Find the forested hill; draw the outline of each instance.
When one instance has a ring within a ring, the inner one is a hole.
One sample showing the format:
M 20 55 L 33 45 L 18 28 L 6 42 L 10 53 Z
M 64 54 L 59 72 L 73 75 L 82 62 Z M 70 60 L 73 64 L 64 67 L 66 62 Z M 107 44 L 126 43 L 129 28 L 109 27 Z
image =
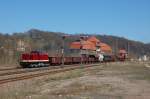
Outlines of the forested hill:
M 39 50 L 45 51 L 49 53 L 49 55 L 56 55 L 60 53 L 61 52 L 60 50 L 63 43 L 63 41 L 62 36 L 67 34 L 64 33 L 54 32 L 43 31 L 35 29 L 33 29 L 23 33 L 14 33 L 10 35 L 8 34 L 4 34 L 0 33 L 0 64 L 17 64 L 19 55 L 22 51 Z M 110 45 L 111 46 L 112 46 L 114 52 L 119 49 L 122 48 L 128 49 L 130 54 L 133 56 L 139 56 L 145 54 L 150 55 L 150 44 L 145 44 L 141 42 L 129 40 L 121 37 L 112 36 L 104 35 L 94 35 L 101 41 Z M 68 46 L 70 43 L 71 42 L 79 39 L 79 36 L 73 35 L 71 37 L 67 37 L 64 42 L 65 42 L 65 50 L 68 55 Z M 88 36 L 92 36 L 90 35 L 88 34 Z

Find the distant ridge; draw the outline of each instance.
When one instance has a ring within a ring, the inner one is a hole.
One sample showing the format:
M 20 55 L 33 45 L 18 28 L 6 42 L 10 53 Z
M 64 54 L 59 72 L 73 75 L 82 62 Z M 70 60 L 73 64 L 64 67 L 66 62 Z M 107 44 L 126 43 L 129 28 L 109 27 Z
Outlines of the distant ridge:
M 20 52 L 17 50 L 21 47 L 25 47 L 27 51 L 32 50 L 37 50 L 37 49 L 49 52 L 50 55 L 56 53 L 54 54 L 58 54 L 60 53 L 60 49 L 62 46 L 63 39 L 62 38 L 63 35 L 68 35 L 65 33 L 44 31 L 36 29 L 31 29 L 30 31 L 10 34 L 4 34 L 0 33 L 0 62 L 1 64 L 12 63 L 16 64 L 18 60 L 19 54 Z M 106 35 L 95 35 L 93 34 L 95 36 L 100 40 L 105 43 L 109 44 L 112 48 L 114 52 L 122 48 L 127 49 L 125 50 L 129 51 L 129 54 L 134 57 L 138 57 L 145 54 L 150 56 L 150 43 L 146 44 L 143 43 L 138 41 L 130 40 L 126 39 L 126 38 L 114 36 Z M 69 54 L 68 47 L 71 42 L 79 39 L 79 37 L 74 34 L 70 37 L 67 37 L 65 40 L 65 48 L 66 54 Z M 77 34 L 78 35 L 85 35 L 92 36 L 92 34 Z M 20 44 L 19 46 L 20 40 L 22 44 L 22 45 Z

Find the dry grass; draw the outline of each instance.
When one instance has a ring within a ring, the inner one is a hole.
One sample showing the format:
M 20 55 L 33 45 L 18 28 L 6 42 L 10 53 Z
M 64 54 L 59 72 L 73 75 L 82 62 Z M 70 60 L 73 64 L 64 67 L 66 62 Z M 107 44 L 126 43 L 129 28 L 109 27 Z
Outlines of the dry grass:
M 40 90 L 36 87 L 40 84 L 37 84 L 37 82 L 35 83 L 31 83 L 33 84 L 27 83 L 20 83 L 22 84 L 17 83 L 20 85 L 10 86 L 12 87 L 7 87 L 7 89 L 1 90 L 0 93 L 0 99 L 24 99 L 28 96 L 35 94 L 38 94 Z
M 73 83 L 68 86 L 67 85 L 67 89 L 65 88 L 59 89 L 51 92 L 48 94 L 55 95 L 78 95 L 82 93 L 87 93 L 88 92 L 95 91 L 95 92 L 103 90 L 104 92 L 104 90 L 111 91 L 113 90 L 112 86 L 109 84 L 95 85 L 86 85 L 85 83 L 85 85 L 78 82 L 75 82 Z
M 59 73 L 49 77 L 48 79 L 45 79 L 45 82 L 50 82 L 59 80 L 63 80 L 68 79 L 80 77 L 84 75 L 84 73 L 82 69 L 78 69 L 76 70 L 71 71 L 67 71 L 64 73 Z
M 83 69 L 79 69 L 62 73 L 59 73 L 43 77 L 37 78 L 31 79 L 33 80 L 22 81 L 4 86 L 0 88 L 0 99 L 94 99 L 134 99 L 132 98 L 139 99 L 149 99 L 150 87 L 149 80 L 150 82 L 150 75 L 149 68 L 145 67 L 144 64 L 130 63 L 114 63 L 112 64 L 106 64 L 102 66 L 94 67 Z
M 24 99 L 28 98 L 26 99 L 30 98 L 29 99 L 33 96 L 30 95 L 39 94 L 41 89 L 39 88 L 41 88 L 43 84 L 55 81 L 68 79 L 75 78 L 83 76 L 83 72 L 82 72 L 83 70 L 81 69 L 77 69 L 79 70 L 69 71 L 68 71 L 64 73 L 60 73 L 49 76 L 45 79 L 41 79 L 29 82 L 19 82 L 15 84 L 17 85 L 9 87 L 6 86 L 5 88 L 4 86 L 5 90 L 0 90 L 0 99 Z M 40 99 L 44 99 L 43 95 L 42 98 L 38 98 Z M 8 84 L 8 86 L 11 86 L 9 84 Z M 8 88 L 7 90 L 6 87 Z

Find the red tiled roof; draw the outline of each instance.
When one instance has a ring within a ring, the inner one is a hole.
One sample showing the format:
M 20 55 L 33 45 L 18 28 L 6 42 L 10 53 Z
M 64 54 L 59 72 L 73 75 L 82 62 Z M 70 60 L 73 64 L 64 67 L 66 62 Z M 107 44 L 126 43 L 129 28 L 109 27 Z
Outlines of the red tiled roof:
M 89 41 L 95 44 L 96 45 L 101 42 L 100 41 L 100 40 L 97 39 L 97 38 L 93 36 L 87 39 L 87 41 Z
M 101 51 L 106 52 L 110 52 L 111 54 L 112 50 L 112 49 L 108 44 L 104 43 L 100 43 L 100 47 Z
M 80 41 L 82 42 L 78 41 L 80 42 L 72 42 L 70 46 L 71 49 L 81 49 L 92 50 L 96 50 L 96 48 L 94 44 L 92 42 L 88 41 Z

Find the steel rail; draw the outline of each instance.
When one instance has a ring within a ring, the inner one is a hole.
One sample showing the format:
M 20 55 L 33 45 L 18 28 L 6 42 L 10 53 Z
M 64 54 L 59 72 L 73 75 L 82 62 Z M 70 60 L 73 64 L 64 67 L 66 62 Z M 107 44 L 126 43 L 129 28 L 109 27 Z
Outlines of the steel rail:
M 34 74 L 22 75 L 15 77 L 5 78 L 7 79 L 2 79 L 0 80 L 0 84 L 3 84 L 16 81 L 24 80 L 33 78 L 42 76 L 52 74 L 54 74 L 67 71 L 78 69 L 88 68 L 89 67 L 100 66 L 100 64 L 91 64 L 89 65 L 75 66 L 71 67 L 67 67 L 55 69 L 53 70 L 49 70 L 45 72 L 39 73 L 39 72 Z

